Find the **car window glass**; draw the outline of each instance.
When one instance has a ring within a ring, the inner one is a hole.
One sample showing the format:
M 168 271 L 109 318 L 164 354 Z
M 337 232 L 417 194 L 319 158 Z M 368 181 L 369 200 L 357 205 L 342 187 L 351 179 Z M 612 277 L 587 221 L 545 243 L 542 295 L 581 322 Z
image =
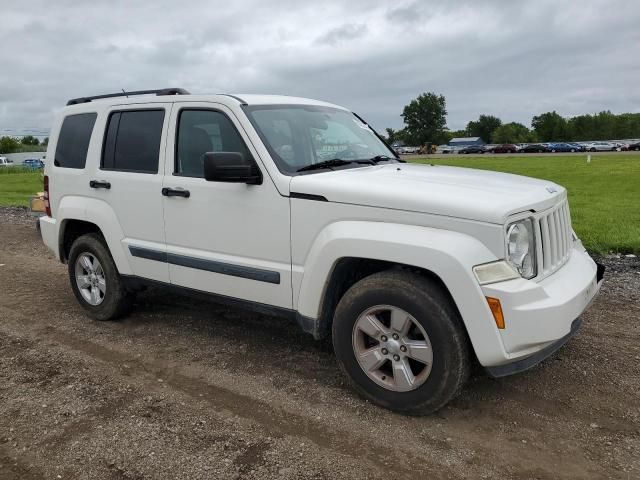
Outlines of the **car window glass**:
M 106 131 L 102 163 L 102 168 L 124 171 L 130 171 L 142 173 L 158 173 L 158 168 L 161 138 L 164 119 L 164 110 L 139 110 L 131 111 L 114 112 L 110 116 Z
M 86 113 L 84 114 L 69 115 L 64 120 L 58 138 L 54 160 L 54 165 L 60 167 L 82 169 L 85 167 L 87 153 L 92 132 L 97 117 L 97 113 Z
M 211 152 L 236 152 L 242 154 L 248 163 L 251 157 L 244 142 L 228 117 L 221 112 L 209 110 L 186 109 L 181 111 L 178 121 L 178 131 L 176 149 L 175 173 L 187 176 L 204 177 L 204 154 Z

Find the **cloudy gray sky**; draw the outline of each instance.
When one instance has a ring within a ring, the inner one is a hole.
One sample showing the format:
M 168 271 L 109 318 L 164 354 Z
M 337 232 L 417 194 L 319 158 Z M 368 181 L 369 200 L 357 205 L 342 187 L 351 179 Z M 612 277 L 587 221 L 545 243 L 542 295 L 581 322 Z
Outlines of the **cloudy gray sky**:
M 53 115 L 69 98 L 115 91 L 180 86 L 194 93 L 238 92 L 287 94 L 322 99 L 347 106 L 365 117 L 377 129 L 402 127 L 401 108 L 423 91 L 432 91 L 446 95 L 449 129 L 460 129 L 481 113 L 495 114 L 505 121 L 519 121 L 528 125 L 532 115 L 553 109 L 566 116 L 609 109 L 615 112 L 640 112 L 640 2 L 636 0 L 469 0 L 425 1 L 324 0 L 318 3 L 289 0 L 196 0 L 32 1 L 0 0 L 0 134 L 11 129 L 48 129 Z

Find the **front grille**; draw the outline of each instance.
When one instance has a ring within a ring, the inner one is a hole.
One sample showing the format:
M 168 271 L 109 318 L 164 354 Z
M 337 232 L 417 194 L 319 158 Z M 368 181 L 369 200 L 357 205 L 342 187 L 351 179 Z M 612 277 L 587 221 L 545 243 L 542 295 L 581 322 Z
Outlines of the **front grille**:
M 569 208 L 566 200 L 553 208 L 550 212 L 544 212 L 542 216 L 538 218 L 538 223 L 542 249 L 542 254 L 538 264 L 542 276 L 546 276 L 552 273 L 565 264 L 570 255 L 572 240 L 572 229 Z

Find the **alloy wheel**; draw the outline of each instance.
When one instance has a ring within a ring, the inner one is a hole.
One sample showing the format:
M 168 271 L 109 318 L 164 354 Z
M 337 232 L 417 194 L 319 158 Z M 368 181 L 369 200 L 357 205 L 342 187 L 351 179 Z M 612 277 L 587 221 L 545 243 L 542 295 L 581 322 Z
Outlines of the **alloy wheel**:
M 426 381 L 430 374 L 433 361 L 433 352 L 430 340 L 425 330 L 412 315 L 397 306 L 379 305 L 368 309 L 359 316 L 354 325 L 352 337 L 352 343 L 356 360 L 367 376 L 377 384 L 391 391 L 404 392 L 416 389 Z
M 86 302 L 93 306 L 99 305 L 103 302 L 106 292 L 106 279 L 102 266 L 96 257 L 92 253 L 85 252 L 78 256 L 75 263 L 75 275 L 77 287 L 83 298 Z

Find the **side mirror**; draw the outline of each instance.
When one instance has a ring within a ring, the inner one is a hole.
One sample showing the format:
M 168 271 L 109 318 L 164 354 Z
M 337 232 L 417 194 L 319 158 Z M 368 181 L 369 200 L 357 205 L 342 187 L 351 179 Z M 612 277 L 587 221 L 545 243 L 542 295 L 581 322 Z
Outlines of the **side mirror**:
M 262 183 L 262 176 L 259 170 L 255 164 L 246 162 L 243 154 L 238 152 L 208 152 L 204 154 L 204 177 L 208 181 L 239 183 L 243 183 L 255 185 Z

